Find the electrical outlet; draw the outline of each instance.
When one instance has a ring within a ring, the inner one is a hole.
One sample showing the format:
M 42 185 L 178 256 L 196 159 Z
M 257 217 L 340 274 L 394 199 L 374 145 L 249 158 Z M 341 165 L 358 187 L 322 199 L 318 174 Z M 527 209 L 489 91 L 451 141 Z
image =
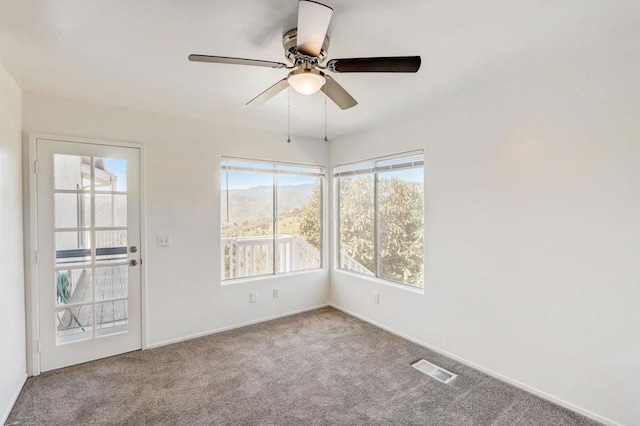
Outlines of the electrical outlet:
M 379 304 L 379 293 L 377 292 L 373 292 L 373 303 L 375 304 Z
M 157 238 L 157 246 L 160 247 L 170 247 L 171 245 L 171 235 L 158 235 Z
M 273 298 L 279 298 L 279 289 L 275 288 L 273 290 Z
M 257 293 L 255 292 L 250 292 L 250 303 L 257 303 Z

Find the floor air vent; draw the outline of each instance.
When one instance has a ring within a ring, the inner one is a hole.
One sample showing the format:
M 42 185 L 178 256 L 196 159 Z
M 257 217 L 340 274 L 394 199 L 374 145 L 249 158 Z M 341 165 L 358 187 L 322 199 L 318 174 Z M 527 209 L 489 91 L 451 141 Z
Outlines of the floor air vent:
M 423 359 L 421 359 L 410 365 L 416 369 L 446 384 L 447 384 L 454 380 L 458 376 L 450 372 L 427 361 Z

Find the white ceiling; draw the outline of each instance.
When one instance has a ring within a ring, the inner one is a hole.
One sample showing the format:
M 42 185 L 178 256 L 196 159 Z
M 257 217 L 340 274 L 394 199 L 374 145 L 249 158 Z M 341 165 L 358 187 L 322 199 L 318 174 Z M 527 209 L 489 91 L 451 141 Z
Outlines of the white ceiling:
M 0 0 L 0 60 L 25 91 L 42 93 L 118 106 L 285 132 L 287 124 L 287 94 L 286 90 L 262 106 L 244 106 L 247 101 L 286 75 L 286 70 L 188 62 L 187 56 L 192 53 L 284 61 L 281 36 L 297 24 L 297 0 L 54 0 Z M 326 0 L 334 12 L 329 34 L 331 41 L 328 58 L 400 55 L 422 55 L 422 66 L 418 74 L 333 74 L 334 78 L 359 101 L 359 105 L 343 112 L 329 101 L 329 136 L 334 137 L 354 132 L 406 115 L 417 109 L 469 91 L 520 78 L 530 78 L 531 74 L 578 61 L 597 52 L 624 48 L 640 39 L 640 3 L 636 0 L 493 0 L 408 0 L 392 2 L 387 0 Z M 324 130 L 324 94 L 304 97 L 291 91 L 291 125 L 293 134 L 322 138 Z

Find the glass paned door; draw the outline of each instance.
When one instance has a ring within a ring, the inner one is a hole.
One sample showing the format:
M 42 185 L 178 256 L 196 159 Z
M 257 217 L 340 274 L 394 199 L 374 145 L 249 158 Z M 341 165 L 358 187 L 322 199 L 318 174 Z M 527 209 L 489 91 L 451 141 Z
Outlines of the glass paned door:
M 139 148 L 42 139 L 36 141 L 38 168 L 37 180 L 38 196 L 38 283 L 41 372 L 141 348 L 140 281 L 140 239 Z

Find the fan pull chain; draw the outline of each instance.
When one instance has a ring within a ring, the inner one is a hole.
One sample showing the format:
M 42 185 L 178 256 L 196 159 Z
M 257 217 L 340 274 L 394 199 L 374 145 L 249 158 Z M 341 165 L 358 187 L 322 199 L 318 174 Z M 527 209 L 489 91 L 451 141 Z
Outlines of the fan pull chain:
M 288 134 L 287 143 L 291 143 L 290 132 L 290 92 L 291 88 L 289 87 L 287 88 L 288 106 Z
M 325 116 L 324 141 L 327 142 L 328 142 L 327 131 L 327 96 L 325 92 L 324 108 Z

